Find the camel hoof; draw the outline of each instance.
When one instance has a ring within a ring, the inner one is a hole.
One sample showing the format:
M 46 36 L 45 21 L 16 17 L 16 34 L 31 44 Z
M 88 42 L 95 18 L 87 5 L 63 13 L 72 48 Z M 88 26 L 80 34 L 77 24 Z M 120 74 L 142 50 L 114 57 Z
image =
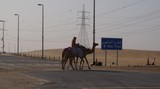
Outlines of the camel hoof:
M 79 68 L 81 70 L 84 68 Z

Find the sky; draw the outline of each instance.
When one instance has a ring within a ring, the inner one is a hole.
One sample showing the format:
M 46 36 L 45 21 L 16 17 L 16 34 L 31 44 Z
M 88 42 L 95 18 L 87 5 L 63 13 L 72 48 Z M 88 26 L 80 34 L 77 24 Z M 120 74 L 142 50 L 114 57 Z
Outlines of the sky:
M 82 10 L 83 5 L 85 5 L 85 10 L 91 13 L 88 14 L 89 19 L 86 19 L 86 23 L 89 24 L 86 28 L 89 40 L 90 46 L 92 48 L 93 32 L 93 0 L 0 0 L 0 20 L 5 20 L 5 52 L 16 52 L 17 48 L 17 30 L 18 18 L 13 14 L 19 14 L 20 18 L 20 51 L 22 52 L 26 51 L 41 50 L 41 37 L 42 31 L 41 24 L 42 24 L 41 20 L 42 8 L 36 4 L 44 4 L 44 11 L 45 15 L 44 18 L 44 22 L 45 27 L 44 29 L 45 49 L 52 49 L 63 48 L 71 46 L 71 41 L 74 36 L 78 37 L 79 32 L 80 30 L 80 26 L 76 25 L 81 23 L 80 19 L 77 18 L 81 16 L 81 14 L 77 12 Z M 123 38 L 123 49 L 128 49 L 149 50 L 153 50 L 160 51 L 160 0 L 96 0 L 96 8 L 95 12 L 96 16 L 95 18 L 96 42 L 100 44 L 97 48 L 101 48 L 101 37 L 112 38 Z M 0 21 L 0 38 L 2 38 L 2 26 L 4 25 Z M 2 46 L 2 41 L 0 41 L 0 47 Z M 2 48 L 0 48 L 1 52 Z

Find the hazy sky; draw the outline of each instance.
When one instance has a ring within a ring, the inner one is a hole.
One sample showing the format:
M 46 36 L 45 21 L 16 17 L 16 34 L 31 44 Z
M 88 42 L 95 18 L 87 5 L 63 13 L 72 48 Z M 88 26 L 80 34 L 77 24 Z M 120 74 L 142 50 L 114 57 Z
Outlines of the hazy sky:
M 86 23 L 91 25 L 87 29 L 90 44 L 92 44 L 93 34 L 92 36 L 93 10 L 93 0 L 0 0 L 0 20 L 5 20 L 5 29 L 8 29 L 5 32 L 5 51 L 16 51 L 17 39 L 17 17 L 13 14 L 20 14 L 20 51 L 28 51 L 41 49 L 41 12 L 42 8 L 36 4 L 43 3 L 45 7 L 45 49 L 49 49 L 62 48 L 67 47 L 71 45 L 71 41 L 73 36 L 78 36 L 80 28 L 77 24 L 81 23 L 77 18 L 82 15 L 76 13 L 81 10 L 84 3 L 86 10 L 90 12 L 90 19 Z M 126 49 L 154 50 L 160 51 L 160 0 L 96 0 L 96 42 L 101 43 L 101 37 L 123 38 L 123 48 Z M 2 38 L 2 30 L 0 30 L 0 38 Z M 0 23 L 0 29 L 2 29 L 2 23 Z M 0 41 L 0 45 L 2 48 L 2 41 Z M 99 47 L 100 49 L 100 44 Z

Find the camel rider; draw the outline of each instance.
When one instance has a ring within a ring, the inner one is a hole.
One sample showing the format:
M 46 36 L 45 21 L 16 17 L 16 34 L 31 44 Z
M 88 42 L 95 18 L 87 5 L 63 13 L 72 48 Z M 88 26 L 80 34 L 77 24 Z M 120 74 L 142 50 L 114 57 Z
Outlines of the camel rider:
M 77 37 L 73 37 L 71 47 L 74 48 L 79 46 L 79 43 L 76 44 L 76 41 Z
M 73 37 L 71 46 L 72 50 L 73 53 L 77 55 L 76 53 L 80 51 L 82 49 L 78 48 L 79 46 L 79 44 L 76 44 L 76 39 L 78 38 L 74 37 Z
M 74 37 L 73 37 L 71 46 L 72 48 L 76 47 L 77 43 L 76 45 L 76 39 L 78 38 Z

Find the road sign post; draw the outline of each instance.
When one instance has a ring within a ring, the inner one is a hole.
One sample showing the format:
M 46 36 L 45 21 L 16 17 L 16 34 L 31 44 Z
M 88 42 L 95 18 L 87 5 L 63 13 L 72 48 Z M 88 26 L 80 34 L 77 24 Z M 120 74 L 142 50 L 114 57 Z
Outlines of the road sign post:
M 107 66 L 107 50 L 105 50 L 105 66 Z
M 106 51 L 107 50 L 117 50 L 117 63 L 116 63 L 118 67 L 118 50 L 122 50 L 122 38 L 101 38 L 101 49 Z M 107 56 L 105 52 L 105 65 L 108 65 L 106 64 L 107 60 L 106 56 Z

